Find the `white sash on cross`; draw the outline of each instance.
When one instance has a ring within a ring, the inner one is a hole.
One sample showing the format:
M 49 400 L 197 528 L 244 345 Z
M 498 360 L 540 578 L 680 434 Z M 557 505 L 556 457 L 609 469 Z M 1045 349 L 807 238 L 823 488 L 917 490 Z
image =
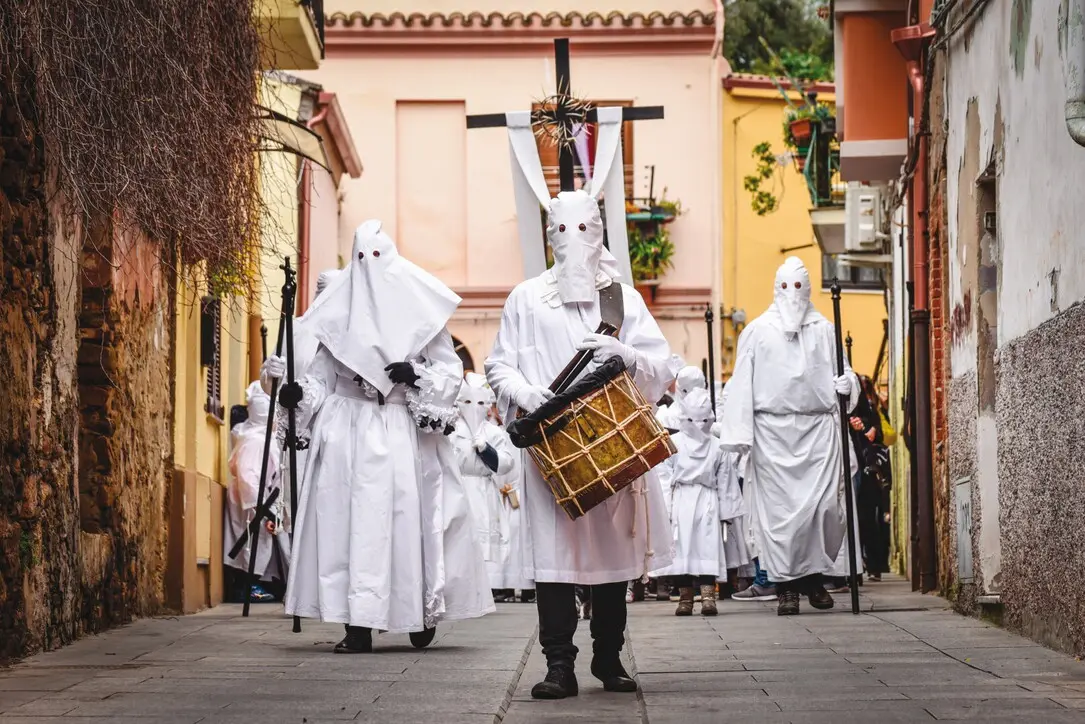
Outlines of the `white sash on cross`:
M 631 284 L 633 280 L 628 244 L 625 204 L 624 159 L 622 140 L 622 107 L 607 107 L 597 109 L 598 124 L 600 129 L 592 180 L 587 191 L 596 199 L 603 193 L 606 216 L 608 245 L 617 262 L 622 279 Z

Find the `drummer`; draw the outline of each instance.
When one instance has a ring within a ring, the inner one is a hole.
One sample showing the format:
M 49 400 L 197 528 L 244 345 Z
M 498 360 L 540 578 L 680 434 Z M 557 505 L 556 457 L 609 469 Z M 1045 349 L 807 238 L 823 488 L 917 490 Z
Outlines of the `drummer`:
M 670 348 L 638 292 L 623 283 L 624 319 L 618 338 L 594 334 L 602 318 L 598 292 L 618 278 L 617 262 L 604 245 L 604 229 L 597 202 L 584 191 L 562 192 L 550 204 L 546 233 L 556 262 L 551 269 L 518 285 L 507 299 L 495 346 L 484 367 L 505 421 L 514 420 L 518 412 L 531 413 L 552 396 L 548 387 L 579 350 L 592 350 L 599 362 L 616 356 L 622 359 L 646 400 L 658 400 L 672 383 Z M 578 648 L 572 643 L 577 624 L 574 584 L 591 587 L 593 655 L 591 672 L 608 691 L 635 692 L 638 686 L 622 666 L 619 655 L 624 643 L 627 582 L 670 563 L 670 531 L 662 493 L 652 472 L 574 522 L 562 511 L 531 459 L 524 454 L 521 467 L 524 477 L 522 506 L 528 519 L 523 573 L 536 581 L 541 643 L 548 666 L 547 676 L 532 689 L 533 698 L 557 699 L 578 694 L 574 666 Z

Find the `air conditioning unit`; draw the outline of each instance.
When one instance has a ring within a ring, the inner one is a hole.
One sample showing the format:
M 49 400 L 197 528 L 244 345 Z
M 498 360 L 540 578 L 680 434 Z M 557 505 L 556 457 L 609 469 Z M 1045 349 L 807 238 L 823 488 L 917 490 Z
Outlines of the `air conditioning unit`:
M 846 192 L 845 203 L 845 249 L 849 252 L 868 252 L 881 250 L 885 236 L 883 232 L 883 191 L 881 187 L 864 185 L 857 182 L 849 182 Z

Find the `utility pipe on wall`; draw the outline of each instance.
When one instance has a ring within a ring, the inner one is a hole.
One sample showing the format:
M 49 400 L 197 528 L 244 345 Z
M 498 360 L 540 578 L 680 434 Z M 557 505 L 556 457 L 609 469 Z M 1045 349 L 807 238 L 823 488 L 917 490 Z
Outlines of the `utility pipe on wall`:
M 1085 0 L 1071 0 L 1068 4 L 1066 23 L 1067 40 L 1064 58 L 1066 94 L 1065 118 L 1069 135 L 1078 145 L 1085 146 Z
M 906 60 L 908 74 L 913 93 L 913 140 L 916 160 L 911 186 L 913 243 L 911 276 L 914 302 L 912 316 L 915 387 L 915 446 L 913 463 L 917 474 L 919 588 L 926 593 L 937 587 L 937 553 L 935 535 L 933 482 L 931 391 L 929 283 L 929 240 L 928 143 L 927 130 L 919 127 L 925 101 L 925 58 L 928 46 L 935 33 L 930 24 L 922 23 L 893 31 L 890 37 Z
M 311 215 L 313 179 L 312 174 L 312 162 L 302 157 L 299 157 L 302 168 L 299 199 L 298 220 L 299 239 L 298 250 L 298 286 L 296 302 L 296 311 L 300 316 L 307 310 L 310 298 L 310 279 Z M 326 105 L 320 111 L 306 122 L 306 127 L 315 132 L 316 127 L 326 119 L 331 105 Z

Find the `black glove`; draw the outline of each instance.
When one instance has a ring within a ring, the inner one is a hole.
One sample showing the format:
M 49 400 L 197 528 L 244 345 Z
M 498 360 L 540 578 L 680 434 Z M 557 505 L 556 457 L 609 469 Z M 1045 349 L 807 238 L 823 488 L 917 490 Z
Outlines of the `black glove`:
M 419 389 L 417 383 L 419 376 L 414 370 L 413 366 L 408 362 L 399 362 L 388 365 L 385 369 L 389 378 L 393 383 L 406 385 L 415 389 Z
M 284 384 L 279 391 L 279 404 L 286 409 L 296 409 L 300 404 L 304 395 L 301 385 L 297 381 Z

